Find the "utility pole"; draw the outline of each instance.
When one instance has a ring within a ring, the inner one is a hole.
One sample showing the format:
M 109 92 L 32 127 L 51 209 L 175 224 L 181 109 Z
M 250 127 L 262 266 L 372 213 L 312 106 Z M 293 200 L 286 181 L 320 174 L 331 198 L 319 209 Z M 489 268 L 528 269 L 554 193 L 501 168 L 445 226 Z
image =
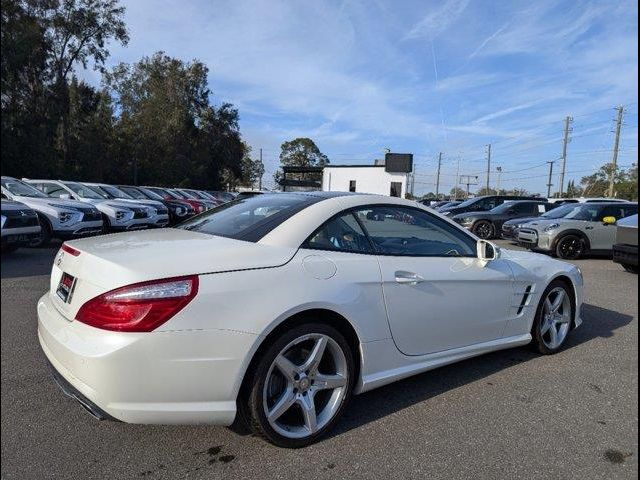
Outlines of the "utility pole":
M 498 173 L 497 189 L 497 193 L 500 194 L 501 180 L 502 171 L 502 167 L 501 166 L 497 166 L 496 169 Z
M 558 197 L 562 198 L 564 191 L 564 183 L 566 171 L 566 166 L 568 145 L 571 140 L 570 135 L 571 131 L 572 133 L 571 124 L 573 121 L 573 117 L 568 116 L 565 118 L 564 137 L 563 143 L 562 164 L 562 168 L 560 178 L 559 194 Z
M 462 184 L 466 184 L 466 197 L 469 198 L 470 192 L 470 185 L 477 185 L 478 176 L 465 175 L 461 175 L 460 177 L 460 181 Z
M 457 197 L 457 191 L 459 183 L 460 177 L 460 158 L 458 157 L 457 161 L 456 180 L 455 184 L 454 193 L 452 200 L 455 200 Z
M 264 172 L 263 155 L 263 151 L 261 147 L 259 151 L 260 158 L 261 172 L 259 178 L 259 189 L 261 192 L 262 188 L 262 179 Z
M 617 172 L 617 163 L 619 151 L 619 147 L 621 130 L 624 112 L 624 106 L 620 106 L 616 108 L 618 112 L 616 124 L 615 136 L 613 153 L 612 160 L 611 170 L 609 174 L 609 180 L 608 197 L 613 198 L 615 193 L 614 188 L 615 175 Z
M 552 179 L 553 171 L 553 166 L 555 162 L 555 160 L 546 162 L 549 164 L 549 174 L 547 186 L 547 198 L 550 198 L 551 196 Z
M 490 183 L 490 179 L 491 159 L 491 144 L 487 144 L 487 168 L 486 189 L 486 194 L 489 195 Z
M 438 162 L 437 176 L 436 183 L 436 193 L 435 191 L 437 201 L 439 198 L 440 176 L 441 170 L 442 156 L 442 152 L 439 153 Z

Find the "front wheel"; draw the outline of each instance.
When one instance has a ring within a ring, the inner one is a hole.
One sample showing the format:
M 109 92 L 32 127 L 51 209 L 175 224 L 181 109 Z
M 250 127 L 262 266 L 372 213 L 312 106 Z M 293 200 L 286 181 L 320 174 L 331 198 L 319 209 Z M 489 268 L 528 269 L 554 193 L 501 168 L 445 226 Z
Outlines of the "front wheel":
M 486 240 L 492 239 L 495 234 L 495 230 L 494 226 L 491 222 L 482 220 L 476 223 L 476 224 L 473 228 L 473 232 L 480 238 Z
M 30 242 L 29 247 L 36 248 L 42 248 L 48 246 L 51 241 L 52 237 L 52 230 L 50 225 L 48 221 L 41 218 L 40 217 L 39 221 L 41 228 L 40 236 L 36 239 Z
M 329 431 L 339 419 L 352 393 L 355 371 L 353 353 L 343 336 L 335 329 L 326 324 L 308 323 L 282 333 L 267 349 L 259 360 L 249 379 L 250 388 L 246 402 L 247 411 L 252 429 L 258 434 L 277 446 L 292 448 L 304 447 L 313 443 Z
M 574 301 L 571 289 L 563 281 L 554 281 L 546 289 L 541 298 L 536 314 L 532 329 L 533 345 L 538 352 L 546 355 L 555 353 L 559 351 L 563 345 L 569 333 L 574 316 Z
M 556 256 L 562 259 L 571 260 L 580 258 L 585 252 L 586 247 L 583 239 L 576 235 L 566 235 L 559 240 L 556 247 Z

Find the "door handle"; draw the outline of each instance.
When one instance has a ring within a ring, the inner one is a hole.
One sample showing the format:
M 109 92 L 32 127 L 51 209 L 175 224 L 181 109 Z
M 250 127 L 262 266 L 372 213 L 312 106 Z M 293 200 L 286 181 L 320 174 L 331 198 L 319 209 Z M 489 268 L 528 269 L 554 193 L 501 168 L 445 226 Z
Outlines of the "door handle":
M 591 230 L 595 228 L 592 226 L 587 226 L 586 225 L 585 230 Z
M 420 283 L 424 281 L 423 277 L 413 272 L 403 271 L 395 271 L 395 279 L 397 283 L 404 284 L 414 285 Z

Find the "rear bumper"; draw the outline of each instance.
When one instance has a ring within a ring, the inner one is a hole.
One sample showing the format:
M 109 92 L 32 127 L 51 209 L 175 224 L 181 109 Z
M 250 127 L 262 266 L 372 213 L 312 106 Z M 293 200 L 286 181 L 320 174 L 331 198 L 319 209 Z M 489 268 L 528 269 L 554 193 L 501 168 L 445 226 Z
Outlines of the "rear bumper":
M 625 265 L 638 266 L 638 246 L 622 244 L 615 244 L 613 247 L 613 261 L 617 263 Z
M 132 333 L 111 332 L 93 328 L 76 321 L 69 321 L 58 312 L 47 293 L 38 301 L 38 333 L 40 344 L 64 392 L 77 400 L 96 417 L 114 419 L 130 423 L 153 424 L 207 424 L 230 425 L 236 416 L 236 399 L 248 356 L 257 337 L 251 334 L 222 330 L 203 330 Z

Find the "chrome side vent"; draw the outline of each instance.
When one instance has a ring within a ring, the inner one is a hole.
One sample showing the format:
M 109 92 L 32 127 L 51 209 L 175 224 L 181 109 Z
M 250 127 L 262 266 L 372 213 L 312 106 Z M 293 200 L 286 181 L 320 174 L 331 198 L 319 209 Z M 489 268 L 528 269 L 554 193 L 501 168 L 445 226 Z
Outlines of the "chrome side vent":
M 528 286 L 527 286 L 525 290 L 520 304 L 518 308 L 517 315 L 521 314 L 529 299 L 531 295 L 532 286 L 530 285 Z

